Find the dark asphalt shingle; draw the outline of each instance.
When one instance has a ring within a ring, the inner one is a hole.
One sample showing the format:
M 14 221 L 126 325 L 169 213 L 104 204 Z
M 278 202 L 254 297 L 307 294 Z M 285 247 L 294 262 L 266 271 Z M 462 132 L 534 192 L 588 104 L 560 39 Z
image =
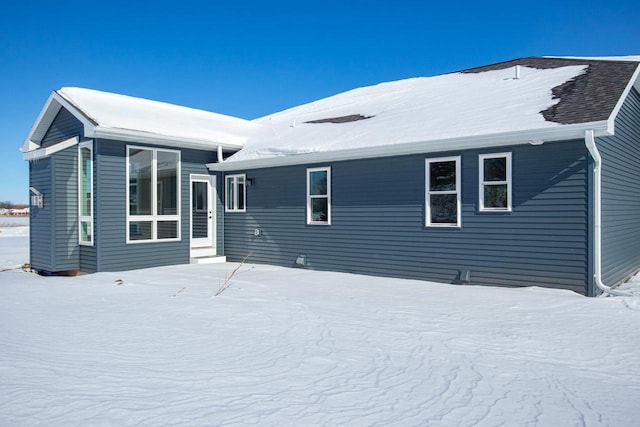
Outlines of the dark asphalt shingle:
M 545 69 L 579 65 L 588 65 L 586 72 L 552 90 L 554 98 L 561 100 L 552 107 L 540 112 L 547 121 L 565 124 L 574 124 L 607 120 L 631 79 L 639 63 L 632 61 L 618 61 L 587 59 L 559 58 L 527 57 L 461 71 L 465 73 L 473 73 L 503 69 L 519 65 L 532 68 Z

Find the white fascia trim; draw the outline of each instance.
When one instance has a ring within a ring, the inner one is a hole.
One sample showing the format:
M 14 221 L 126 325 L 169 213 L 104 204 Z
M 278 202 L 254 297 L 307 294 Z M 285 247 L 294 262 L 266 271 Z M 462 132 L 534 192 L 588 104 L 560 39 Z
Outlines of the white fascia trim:
M 640 64 L 636 69 L 633 75 L 622 94 L 618 100 L 616 105 L 612 111 L 607 122 L 608 131 L 613 136 L 615 132 L 615 120 L 623 104 L 632 88 L 634 87 L 640 92 Z M 596 134 L 595 136 L 600 136 Z
M 79 138 L 75 136 L 51 146 L 37 149 L 29 151 L 23 153 L 23 160 L 30 161 L 41 159 L 49 156 L 55 153 L 71 147 L 77 145 L 79 142 Z
M 85 116 L 80 113 L 76 107 L 61 96 L 54 90 L 50 95 L 31 128 L 21 148 L 22 153 L 26 153 L 34 150 L 41 146 L 41 142 L 45 132 L 38 131 L 44 129 L 40 125 L 45 121 L 48 128 L 55 118 L 61 108 L 65 108 L 76 118 L 82 123 L 85 131 L 85 135 L 90 134 L 95 126 Z
M 115 140 L 127 142 L 141 143 L 155 145 L 163 145 L 180 148 L 188 148 L 211 151 L 216 151 L 219 146 L 226 150 L 230 150 L 237 151 L 243 147 L 243 142 L 231 143 L 227 143 L 211 141 L 180 138 L 176 138 L 139 131 L 114 128 L 106 128 L 97 126 L 92 129 L 90 133 L 84 133 L 88 137 Z
M 40 136 L 35 135 L 42 121 L 47 119 L 52 122 L 61 107 L 57 101 L 54 105 L 54 96 L 55 92 L 52 92 L 49 96 L 43 107 L 38 115 L 21 147 L 21 151 L 24 153 L 35 150 L 40 146 L 39 142 L 44 135 Z M 34 143 L 34 136 L 39 141 Z
M 594 130 L 597 136 L 610 136 L 607 120 L 594 122 L 558 126 L 520 131 L 427 141 L 423 141 L 334 151 L 297 154 L 285 156 L 237 161 L 227 161 L 220 163 L 206 163 L 207 168 L 212 171 L 228 171 L 264 168 L 300 164 L 307 164 L 370 158 L 432 153 L 528 144 L 534 141 L 550 142 L 583 139 L 586 130 Z

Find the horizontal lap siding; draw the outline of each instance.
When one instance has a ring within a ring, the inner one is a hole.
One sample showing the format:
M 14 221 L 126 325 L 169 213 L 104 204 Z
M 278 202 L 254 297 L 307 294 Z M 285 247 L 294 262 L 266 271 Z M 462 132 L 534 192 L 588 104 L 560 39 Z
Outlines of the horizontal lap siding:
M 189 263 L 189 173 L 207 174 L 205 163 L 213 160 L 211 153 L 192 150 L 182 150 L 181 157 L 181 240 L 173 242 L 150 242 L 126 244 L 126 143 L 118 141 L 99 140 L 97 147 L 98 155 L 97 159 L 98 201 L 96 208 L 97 214 L 97 227 L 98 271 L 125 270 L 175 264 Z
M 461 154 L 451 153 L 339 162 L 317 166 L 332 166 L 332 226 L 306 226 L 306 165 L 247 171 L 247 177 L 254 178 L 254 185 L 247 188 L 247 213 L 225 213 L 225 252 L 229 259 L 238 261 L 251 252 L 250 261 L 292 266 L 298 254 L 306 254 L 309 268 L 452 282 L 456 281 L 459 269 L 471 269 L 471 283 L 521 286 L 528 285 L 553 286 L 586 293 L 588 248 L 587 215 L 587 159 L 583 142 L 577 142 L 512 147 L 514 213 L 478 213 L 478 151 L 462 153 L 462 228 L 456 229 L 425 227 L 424 195 L 425 158 Z M 254 237 L 254 228 L 262 229 L 262 237 Z M 482 152 L 504 152 L 506 148 Z
M 45 158 L 37 161 L 33 161 L 29 163 L 30 178 L 30 186 L 34 188 L 43 195 L 43 208 L 33 207 L 30 208 L 30 234 L 29 238 L 30 244 L 30 263 L 34 269 L 50 271 L 53 270 L 53 242 L 52 229 L 53 207 L 53 193 L 51 185 L 52 173 L 52 163 L 51 158 Z
M 56 153 L 47 158 L 30 163 L 31 185 L 44 194 L 44 205 L 43 209 L 33 208 L 30 221 L 31 233 L 30 239 L 31 247 L 31 262 L 34 268 L 49 271 L 75 270 L 80 268 L 80 251 L 78 246 L 77 165 L 77 147 L 72 147 Z M 82 125 L 67 109 L 62 108 L 47 131 L 42 141 L 42 146 L 46 147 L 68 138 L 84 135 Z
M 54 174 L 53 179 L 55 190 L 55 203 L 54 240 L 55 252 L 54 267 L 55 271 L 74 270 L 80 269 L 78 237 L 78 200 L 77 147 L 74 146 L 54 154 L 52 158 L 54 165 Z
M 69 111 L 62 107 L 44 136 L 42 142 L 42 147 L 46 147 L 65 139 L 75 136 L 83 136 L 83 124 L 75 118 Z
M 640 268 L 640 95 L 633 89 L 625 101 L 615 122 L 615 136 L 596 139 L 602 158 L 602 259 L 603 281 L 608 285 L 616 284 L 626 279 Z

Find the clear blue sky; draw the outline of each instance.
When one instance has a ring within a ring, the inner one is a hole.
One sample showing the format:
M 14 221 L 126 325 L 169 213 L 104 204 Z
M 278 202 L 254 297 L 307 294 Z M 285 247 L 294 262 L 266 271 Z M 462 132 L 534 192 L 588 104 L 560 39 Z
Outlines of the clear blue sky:
M 640 54 L 640 8 L 634 1 L 459 1 L 455 2 L 328 0 L 315 2 L 226 0 L 220 1 L 57 1 L 7 1 L 0 10 L 0 149 L 0 201 L 26 202 L 28 198 L 28 166 L 18 150 L 51 91 L 64 86 L 79 86 L 169 102 L 250 119 L 361 86 L 410 77 L 434 75 L 525 56 L 546 55 L 602 56 Z

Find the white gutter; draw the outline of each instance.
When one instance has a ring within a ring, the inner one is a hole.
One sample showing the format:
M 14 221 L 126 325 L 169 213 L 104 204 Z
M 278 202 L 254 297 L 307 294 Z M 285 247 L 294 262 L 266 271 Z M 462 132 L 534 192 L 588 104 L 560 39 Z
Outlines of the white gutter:
M 211 171 L 228 171 L 265 168 L 292 165 L 382 157 L 464 150 L 470 149 L 528 144 L 532 141 L 541 141 L 545 142 L 582 139 L 586 130 L 595 130 L 597 136 L 609 136 L 607 120 L 589 123 L 557 126 L 500 133 L 451 138 L 437 140 L 390 144 L 376 146 L 319 152 L 299 153 L 274 157 L 251 159 L 234 161 L 229 159 L 223 162 L 215 163 L 210 163 L 206 165 Z
M 116 140 L 128 142 L 132 142 L 164 145 L 168 145 L 173 147 L 188 148 L 206 150 L 212 150 L 216 145 L 221 146 L 225 149 L 238 150 L 243 147 L 244 138 L 230 137 L 228 139 L 235 139 L 238 141 L 225 143 L 206 140 L 168 136 L 141 131 L 113 128 L 106 128 L 98 126 L 88 129 L 85 125 L 85 137 Z
M 594 189 L 593 193 L 594 203 L 594 262 L 594 281 L 598 288 L 608 294 L 616 296 L 632 296 L 632 294 L 623 291 L 615 290 L 611 287 L 606 285 L 602 282 L 602 229 L 601 212 L 602 208 L 601 189 L 601 157 L 596 145 L 593 129 L 585 131 L 585 145 L 594 160 L 593 177 L 594 175 Z

